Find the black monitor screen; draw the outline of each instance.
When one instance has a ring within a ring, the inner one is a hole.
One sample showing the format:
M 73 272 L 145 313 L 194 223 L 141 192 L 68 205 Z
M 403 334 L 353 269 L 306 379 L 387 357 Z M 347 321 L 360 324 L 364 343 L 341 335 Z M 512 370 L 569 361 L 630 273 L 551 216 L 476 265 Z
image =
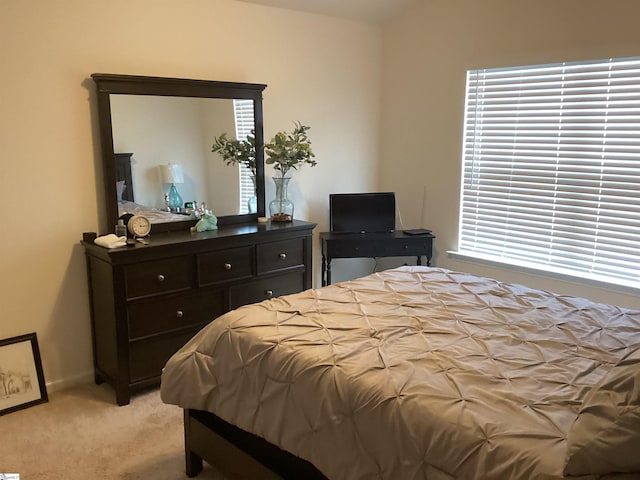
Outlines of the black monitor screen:
M 332 232 L 368 233 L 377 232 L 390 232 L 395 230 L 395 194 L 391 192 L 377 193 L 330 194 L 330 228 Z

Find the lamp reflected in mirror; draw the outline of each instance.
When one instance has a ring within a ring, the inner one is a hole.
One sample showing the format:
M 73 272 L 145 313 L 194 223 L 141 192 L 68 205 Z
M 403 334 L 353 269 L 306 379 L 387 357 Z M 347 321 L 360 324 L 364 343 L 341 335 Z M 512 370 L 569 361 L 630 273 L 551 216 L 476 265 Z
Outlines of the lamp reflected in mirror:
M 165 202 L 168 209 L 173 212 L 183 212 L 183 200 L 176 187 L 175 184 L 179 184 L 184 183 L 184 176 L 182 166 L 179 164 L 171 164 L 160 165 L 161 179 L 164 184 L 170 184 L 169 190 L 165 195 Z

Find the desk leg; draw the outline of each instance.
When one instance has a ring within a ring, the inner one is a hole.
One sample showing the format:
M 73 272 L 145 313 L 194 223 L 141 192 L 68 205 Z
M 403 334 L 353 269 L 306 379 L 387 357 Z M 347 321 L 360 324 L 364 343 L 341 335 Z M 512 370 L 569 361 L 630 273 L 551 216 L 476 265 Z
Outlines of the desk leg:
M 326 260 L 324 255 L 322 255 L 321 262 L 321 286 L 326 286 Z
M 421 256 L 419 256 L 421 255 L 417 256 L 416 265 L 420 266 L 421 264 Z
M 326 281 L 325 285 L 330 285 L 331 283 L 331 259 L 329 258 L 326 263 Z

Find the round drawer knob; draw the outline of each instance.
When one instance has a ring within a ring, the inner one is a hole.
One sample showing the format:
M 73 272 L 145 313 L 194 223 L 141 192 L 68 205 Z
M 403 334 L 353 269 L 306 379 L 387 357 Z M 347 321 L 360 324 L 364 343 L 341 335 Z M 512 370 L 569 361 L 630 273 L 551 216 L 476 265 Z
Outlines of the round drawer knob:
M 183 316 L 184 315 L 182 310 L 177 310 L 176 313 L 176 317 L 178 318 L 182 318 Z
M 157 276 L 157 280 L 160 282 L 164 282 L 165 278 L 166 277 L 162 274 L 160 274 Z
M 280 253 L 279 255 L 279 259 L 281 260 L 285 260 L 287 257 L 286 253 Z
M 266 296 L 270 298 L 271 297 L 272 297 L 274 293 L 273 290 L 266 290 L 265 293 Z
M 225 263 L 224 266 L 225 270 L 230 270 L 232 269 L 232 265 L 229 263 Z

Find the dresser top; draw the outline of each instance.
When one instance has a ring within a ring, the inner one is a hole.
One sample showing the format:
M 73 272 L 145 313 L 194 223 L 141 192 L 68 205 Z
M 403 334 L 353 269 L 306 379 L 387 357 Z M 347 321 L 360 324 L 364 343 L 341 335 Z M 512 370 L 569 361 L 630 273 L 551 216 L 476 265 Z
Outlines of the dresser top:
M 263 224 L 256 222 L 252 222 L 221 226 L 216 230 L 201 232 L 181 231 L 154 233 L 152 228 L 151 234 L 145 238 L 146 244 L 138 242 L 119 248 L 109 249 L 85 241 L 81 242 L 87 254 L 99 257 L 112 262 L 120 260 L 127 261 L 144 257 L 154 257 L 170 251 L 173 255 L 183 253 L 196 253 L 203 251 L 220 248 L 227 248 L 249 244 L 256 243 L 309 234 L 317 224 L 300 220 L 294 220 L 290 222 L 268 222 Z

